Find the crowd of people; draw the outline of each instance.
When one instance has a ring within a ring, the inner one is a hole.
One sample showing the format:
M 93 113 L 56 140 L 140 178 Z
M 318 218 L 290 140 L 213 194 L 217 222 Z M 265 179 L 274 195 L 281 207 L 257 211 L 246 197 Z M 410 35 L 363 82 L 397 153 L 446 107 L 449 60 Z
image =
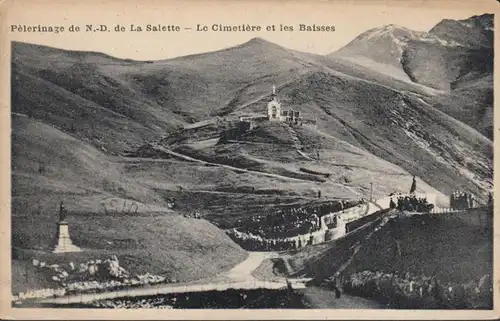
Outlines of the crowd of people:
M 227 235 L 234 241 L 240 245 L 244 249 L 250 251 L 280 251 L 296 249 L 312 243 L 311 236 L 298 236 L 282 238 L 265 238 L 259 235 L 255 235 L 251 233 L 247 233 L 239 231 L 236 229 L 231 229 L 226 231 Z
M 238 221 L 239 227 L 225 231 L 231 238 L 246 250 L 255 251 L 279 251 L 300 248 L 307 245 L 325 241 L 325 235 L 320 232 L 323 229 L 335 227 L 335 215 L 330 215 L 325 227 L 322 226 L 322 217 L 332 213 L 340 212 L 347 209 L 360 204 L 362 200 L 356 201 L 342 201 L 298 207 L 291 207 L 279 210 L 273 213 L 266 215 L 253 216 L 245 220 Z
M 328 214 L 341 211 L 350 207 L 358 205 L 362 201 L 334 201 L 329 203 L 307 205 L 305 206 L 284 208 L 268 214 L 253 216 L 244 220 L 239 220 L 238 225 L 240 230 L 250 234 L 273 239 L 291 237 L 316 232 L 323 228 L 321 218 Z
M 404 196 L 393 195 L 397 197 L 396 203 L 391 197 L 390 202 L 390 208 L 394 208 L 402 211 L 421 212 L 426 213 L 431 211 L 434 207 L 434 205 L 427 202 L 427 199 L 422 197 L 418 198 L 413 194 Z
M 280 238 L 308 233 L 316 231 L 320 229 L 321 222 L 316 211 L 308 211 L 307 209 L 299 208 L 287 208 L 289 209 L 278 211 L 277 213 L 273 214 L 254 216 L 244 221 L 241 225 L 243 230 L 248 233 L 257 235 L 266 238 Z
M 475 207 L 475 200 L 474 196 L 470 193 L 465 192 L 461 191 L 454 191 L 450 197 L 450 207 L 454 209 L 464 209 L 471 208 Z

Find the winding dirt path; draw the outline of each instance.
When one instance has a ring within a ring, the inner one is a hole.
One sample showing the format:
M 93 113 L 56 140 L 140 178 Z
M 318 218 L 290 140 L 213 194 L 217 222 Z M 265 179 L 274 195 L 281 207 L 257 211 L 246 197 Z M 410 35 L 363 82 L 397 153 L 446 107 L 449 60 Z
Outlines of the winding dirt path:
M 55 304 L 88 303 L 97 300 L 101 300 L 118 298 L 123 297 L 132 297 L 151 296 L 161 294 L 211 291 L 216 290 L 221 291 L 229 289 L 255 289 L 259 288 L 272 289 L 279 289 L 287 287 L 287 283 L 285 278 L 269 280 L 264 280 L 256 278 L 251 273 L 257 269 L 264 260 L 275 257 L 278 257 L 278 253 L 272 252 L 249 252 L 247 259 L 237 265 L 230 270 L 214 277 L 210 278 L 186 283 L 147 285 L 139 287 L 131 288 L 100 293 L 76 294 L 55 298 L 47 298 L 36 301 L 42 304 Z M 305 288 L 304 283 L 296 280 L 292 282 L 294 288 Z
M 230 169 L 236 171 L 254 174 L 264 176 L 282 179 L 285 180 L 303 182 L 317 182 L 315 181 L 306 179 L 294 178 L 277 174 L 268 173 L 264 172 L 250 170 L 232 166 L 223 164 L 209 162 L 179 153 L 173 151 L 167 148 L 157 145 L 153 145 L 154 148 L 178 158 L 184 159 L 184 160 L 212 166 L 225 168 Z

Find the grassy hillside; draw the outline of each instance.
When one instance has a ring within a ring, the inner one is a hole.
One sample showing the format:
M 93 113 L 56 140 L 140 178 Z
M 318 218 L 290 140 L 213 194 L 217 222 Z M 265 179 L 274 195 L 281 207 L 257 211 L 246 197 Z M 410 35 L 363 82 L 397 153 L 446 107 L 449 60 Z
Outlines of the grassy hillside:
M 483 275 L 492 273 L 492 239 L 491 230 L 485 231 L 476 226 L 469 225 L 465 222 L 444 217 L 447 213 L 442 216 L 436 215 L 416 215 L 409 217 L 399 217 L 392 220 L 380 229 L 376 229 L 369 242 L 364 242 L 365 236 L 374 230 L 377 225 L 377 220 L 372 224 L 368 224 L 348 234 L 344 238 L 291 252 L 289 256 L 284 257 L 293 275 L 302 275 L 312 277 L 319 280 L 332 276 L 339 267 L 348 260 L 352 253 L 350 250 L 358 241 L 363 245 L 352 261 L 342 273 L 347 276 L 353 273 L 364 271 L 378 271 L 403 275 L 407 272 L 416 275 L 434 276 L 442 282 L 466 283 L 472 280 L 478 281 Z M 399 256 L 397 248 L 397 240 L 400 244 L 401 256 Z
M 117 254 L 124 267 L 136 273 L 149 272 L 168 275 L 179 280 L 186 280 L 209 276 L 231 267 L 245 258 L 247 254 L 215 226 L 202 219 L 185 218 L 180 212 L 167 209 L 163 195 L 156 191 L 153 184 L 154 170 L 142 175 L 142 180 L 137 179 L 138 175 L 130 175 L 130 166 L 124 158 L 105 155 L 93 147 L 53 127 L 27 117 L 12 115 L 12 247 L 22 250 L 30 256 L 44 259 L 48 262 L 73 260 L 77 261 Z M 69 212 L 70 230 L 74 243 L 82 248 L 85 252 L 59 255 L 47 253 L 53 243 L 58 215 L 58 203 L 63 200 Z M 137 209 L 131 203 L 137 204 Z
M 140 144 L 160 137 L 186 123 L 228 113 L 246 103 L 269 95 L 270 83 L 280 84 L 298 77 L 311 68 L 317 68 L 314 56 L 286 49 L 260 39 L 256 38 L 239 46 L 211 53 L 153 62 L 143 62 L 116 59 L 99 53 L 70 51 L 16 42 L 12 42 L 12 111 L 29 115 L 57 126 L 108 151 L 119 154 L 126 150 L 134 149 Z
M 321 189 L 323 197 L 358 199 L 362 197 L 367 198 L 371 183 L 373 183 L 373 196 L 377 198 L 394 191 L 406 191 L 411 181 L 410 174 L 401 168 L 373 155 L 365 150 L 310 126 L 293 126 L 283 123 L 273 123 L 262 121 L 255 124 L 254 128 L 250 130 L 238 131 L 235 123 L 226 127 L 226 133 L 220 131 L 220 127 L 205 126 L 173 133 L 159 143 L 164 146 L 184 155 L 215 164 L 224 164 L 251 171 L 255 174 L 266 173 L 276 175 L 284 182 L 276 185 L 284 194 L 300 192 L 299 184 L 311 187 L 311 196 L 315 195 L 314 189 Z M 216 143 L 193 149 L 193 141 L 206 141 L 224 136 Z M 439 192 L 419 179 L 419 190 L 439 194 Z M 145 152 L 141 149 L 138 155 L 155 155 L 154 151 Z M 264 186 L 264 177 L 262 183 L 252 186 L 258 190 Z M 242 188 L 247 185 L 242 179 L 240 183 Z M 183 137 L 193 137 L 190 143 Z M 169 157 L 169 154 L 157 157 Z
M 376 232 L 373 236 L 370 243 L 363 247 L 345 273 L 366 270 L 402 273 L 409 272 L 417 275 L 422 274 L 436 277 L 444 282 L 466 283 L 471 279 L 478 280 L 484 275 L 492 272 L 492 235 L 487 233 L 481 233 L 477 227 L 471 226 L 459 221 L 449 220 L 434 215 L 425 215 L 399 219 Z M 396 254 L 396 242 L 399 238 L 401 242 L 401 258 Z
M 447 96 L 443 96 L 438 98 L 437 108 L 470 126 L 477 129 L 481 133 L 490 139 L 493 139 L 493 116 L 494 112 L 493 103 L 493 75 L 491 74 L 478 79 L 459 81 L 456 82 L 456 86 L 451 95 Z
M 492 186 L 492 142 L 475 130 L 447 114 L 453 115 L 474 127 L 490 128 L 491 78 L 481 73 L 490 66 L 487 58 L 483 64 L 464 65 L 461 53 L 441 53 L 446 61 L 450 55 L 456 58 L 457 65 L 446 65 L 448 69 L 437 69 L 457 96 L 444 95 L 424 81 L 420 84 L 344 60 L 296 52 L 256 38 L 244 44 L 215 52 L 153 62 L 140 62 L 116 59 L 102 54 L 60 50 L 36 45 L 12 43 L 12 111 L 29 117 L 14 116 L 13 139 L 13 207 L 15 212 L 52 212 L 61 196 L 70 207 L 95 213 L 102 209 L 101 200 L 111 196 L 140 203 L 140 212 L 165 211 L 165 199 L 175 197 L 184 211 L 198 210 L 222 223 L 224 216 L 236 218 L 294 200 L 298 204 L 310 202 L 320 189 L 324 198 L 366 198 L 373 182 L 374 198 L 396 190 L 407 191 L 412 173 L 419 177 L 418 187 L 421 191 L 449 193 L 458 188 L 475 193 L 480 200 Z M 273 82 L 277 84 L 283 107 L 301 111 L 304 117 L 316 120 L 317 127 L 262 123 L 249 132 L 228 135 L 240 114 L 264 113 Z M 428 67 L 418 62 L 427 56 L 422 46 L 416 49 L 409 65 L 423 77 Z M 466 114 L 460 104 L 477 104 L 481 106 Z M 119 157 L 130 151 L 135 152 L 135 159 Z M 155 147 L 167 148 L 169 153 Z
M 146 64 L 135 70 L 130 70 L 126 76 L 150 99 L 180 115 L 185 115 L 191 119 L 202 120 L 208 117 L 227 114 L 236 108 L 256 99 L 260 99 L 270 94 L 270 84 L 275 83 L 279 85 L 291 79 L 296 78 L 311 68 L 318 68 L 314 56 L 290 50 L 271 43 L 258 38 L 254 38 L 246 43 L 226 49 L 208 53 L 188 56 Z
M 324 72 L 314 72 L 298 81 L 291 83 L 281 90 L 283 104 L 290 108 L 300 110 L 306 118 L 317 118 L 318 130 L 371 153 L 416 175 L 438 190 L 446 194 L 457 188 L 468 190 L 484 198 L 485 193 L 492 185 L 492 142 L 473 129 L 440 111 L 427 102 L 416 94 L 400 92 L 375 83 L 345 76 L 338 76 Z M 261 107 L 256 104 L 248 107 L 255 111 Z
M 14 283 L 22 287 L 26 258 L 37 257 L 49 262 L 77 261 L 117 254 L 123 266 L 135 273 L 152 272 L 180 280 L 189 280 L 213 275 L 242 261 L 248 255 L 218 228 L 232 228 L 241 219 L 258 214 L 272 213 L 281 208 L 320 204 L 336 199 L 369 198 L 372 186 L 374 199 L 395 191 L 406 192 L 411 184 L 411 175 L 417 175 L 417 191 L 438 194 L 438 200 L 445 200 L 453 190 L 460 189 L 474 193 L 479 201 L 484 201 L 493 184 L 493 144 L 489 138 L 492 132 L 492 56 L 489 47 L 453 49 L 434 42 L 422 42 L 421 35 L 407 30 L 401 33 L 393 27 L 374 31 L 368 43 L 358 44 L 364 53 L 380 56 L 321 56 L 293 51 L 257 38 L 238 46 L 214 52 L 158 61 L 121 60 L 99 53 L 70 51 L 12 42 L 12 244 L 15 250 L 13 266 Z M 312 247 L 296 254 L 290 263 L 301 273 L 328 274 L 331 259 L 345 256 L 345 251 L 364 234 L 359 231 L 333 245 L 329 243 Z M 317 125 L 292 126 L 284 123 L 256 122 L 251 130 L 239 130 L 239 116 L 264 114 L 273 83 L 277 85 L 278 94 L 284 109 L 295 109 Z M 85 251 L 66 255 L 49 254 L 60 200 L 66 204 L 73 242 Z M 35 285 L 44 286 L 47 280 L 34 278 Z M 203 219 L 184 217 L 198 211 Z M 175 199 L 176 208 L 170 210 L 166 204 Z M 400 44 L 401 37 L 413 38 Z M 458 41 L 456 34 L 446 41 Z M 437 30 L 437 37 L 446 33 Z
M 102 149 L 116 154 L 136 146 L 145 141 L 159 136 L 186 122 L 180 117 L 170 112 L 166 107 L 158 105 L 147 98 L 124 77 L 124 72 L 132 68 L 137 68 L 139 63 L 123 61 L 100 54 L 67 51 L 13 42 L 12 47 L 12 111 L 28 115 L 33 118 L 42 120 L 59 128 Z

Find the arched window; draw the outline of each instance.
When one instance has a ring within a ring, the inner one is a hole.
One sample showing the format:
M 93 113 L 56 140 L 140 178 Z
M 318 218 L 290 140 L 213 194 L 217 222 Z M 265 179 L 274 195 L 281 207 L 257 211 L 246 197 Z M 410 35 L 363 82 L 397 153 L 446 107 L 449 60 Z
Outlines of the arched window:
M 272 106 L 272 108 L 271 112 L 272 118 L 276 118 L 277 114 L 277 110 L 276 106 Z

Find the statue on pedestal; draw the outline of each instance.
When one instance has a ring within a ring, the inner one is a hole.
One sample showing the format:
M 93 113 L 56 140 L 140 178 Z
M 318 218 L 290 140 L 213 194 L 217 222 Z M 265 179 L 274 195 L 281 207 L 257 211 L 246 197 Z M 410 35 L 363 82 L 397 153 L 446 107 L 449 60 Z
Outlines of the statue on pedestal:
M 63 203 L 63 201 L 61 201 L 60 204 L 59 221 L 60 222 L 61 222 L 65 221 L 67 213 L 67 211 Z
M 73 245 L 70 237 L 69 232 L 68 222 L 66 222 L 67 210 L 64 205 L 62 200 L 60 203 L 59 217 L 59 221 L 57 222 L 57 226 L 56 239 L 55 246 L 52 252 L 55 253 L 75 252 L 79 252 L 82 250 L 77 246 Z

